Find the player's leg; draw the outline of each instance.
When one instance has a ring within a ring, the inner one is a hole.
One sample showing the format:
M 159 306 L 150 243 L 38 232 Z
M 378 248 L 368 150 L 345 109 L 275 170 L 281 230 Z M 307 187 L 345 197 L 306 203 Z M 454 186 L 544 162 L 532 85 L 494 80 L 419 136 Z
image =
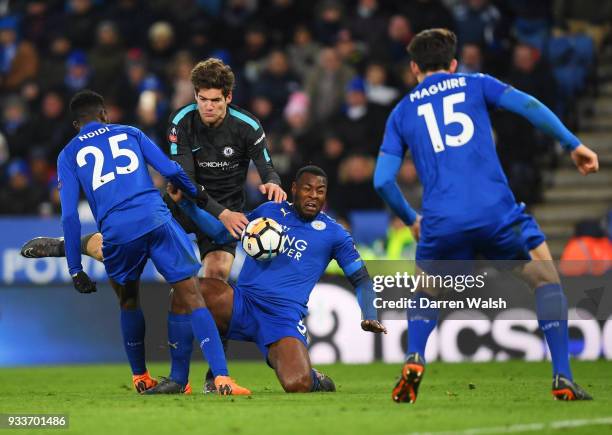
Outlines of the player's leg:
M 116 245 L 107 243 L 104 247 L 104 265 L 113 288 L 119 300 L 122 337 L 126 354 L 132 370 L 133 382 L 136 389 L 140 393 L 156 385 L 157 381 L 151 378 L 147 370 L 145 362 L 145 319 L 139 303 L 139 279 L 147 260 L 147 256 L 144 236 L 126 244 Z
M 36 237 L 26 242 L 21 249 L 21 256 L 28 258 L 61 257 L 65 257 L 65 252 L 64 237 L 59 237 L 55 238 L 51 237 Z M 103 261 L 102 248 L 102 234 L 97 232 L 84 235 L 81 238 L 81 254 L 89 256 L 99 261 Z
M 110 278 L 110 283 L 118 297 L 121 311 L 121 328 L 124 346 L 125 351 L 132 371 L 133 383 L 136 390 L 141 393 L 155 386 L 158 382 L 150 376 L 146 367 L 145 356 L 145 320 L 139 302 L 139 281 L 135 281 L 127 282 L 122 285 Z
M 284 337 L 268 346 L 268 361 L 276 373 L 277 377 L 286 393 L 303 393 L 319 391 L 335 391 L 335 386 L 332 380 L 328 377 L 312 368 L 307 348 L 302 340 L 292 336 Z
M 591 396 L 574 382 L 569 360 L 569 346 L 568 313 L 567 299 L 561 286 L 560 279 L 553 262 L 552 256 L 546 242 L 542 242 L 536 247 L 530 250 L 531 261 L 521 268 L 520 272 L 524 279 L 535 292 L 537 316 L 540 328 L 543 332 L 550 351 L 553 371 L 553 382 L 552 393 L 555 398 L 563 400 L 590 400 Z
M 188 308 L 178 304 L 177 299 L 173 298 L 173 306 L 179 313 L 170 310 L 168 318 L 168 341 L 171 357 L 171 368 L 169 379 L 184 385 L 188 382 L 189 369 L 194 337 L 191 326 L 191 317 L 188 313 Z M 199 282 L 200 291 L 214 319 L 222 338 L 227 331 L 232 316 L 233 302 L 233 289 L 225 281 L 203 278 Z M 208 393 L 217 392 L 211 371 L 211 380 L 205 383 L 204 392 Z
M 402 368 L 400 377 L 392 391 L 392 399 L 398 403 L 414 403 L 417 398 L 419 387 L 425 372 L 425 351 L 428 339 L 435 328 L 439 317 L 439 310 L 435 304 L 440 294 L 440 289 L 427 285 L 427 275 L 443 275 L 459 272 L 454 270 L 459 260 L 471 260 L 474 255 L 468 234 L 464 232 L 458 232 L 453 234 L 433 238 L 421 237 L 417 246 L 415 274 L 424 276 L 421 284 L 412 297 L 412 302 L 407 311 L 408 324 L 406 360 Z
M 173 219 L 150 233 L 149 255 L 158 270 L 173 287 L 173 296 L 177 303 L 187 308 L 191 315 L 191 323 L 194 335 L 214 374 L 217 391 L 221 394 L 250 394 L 249 390 L 239 386 L 229 378 L 227 367 L 220 336 L 211 313 L 206 306 L 204 298 L 199 289 L 195 276 L 200 266 L 196 258 L 190 241 L 183 229 Z

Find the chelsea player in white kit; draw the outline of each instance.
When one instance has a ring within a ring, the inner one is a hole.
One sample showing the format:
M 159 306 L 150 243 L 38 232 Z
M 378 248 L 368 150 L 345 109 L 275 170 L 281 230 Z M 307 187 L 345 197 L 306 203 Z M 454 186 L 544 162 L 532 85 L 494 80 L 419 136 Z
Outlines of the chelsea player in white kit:
M 306 166 L 298 171 L 292 186 L 293 202 L 264 203 L 248 215 L 249 220 L 261 217 L 272 218 L 283 226 L 285 242 L 283 251 L 271 261 L 259 261 L 247 256 L 235 287 L 215 278 L 204 278 L 199 285 L 222 336 L 229 339 L 255 342 L 268 363 L 274 370 L 284 390 L 290 392 L 335 391 L 335 387 L 330 378 L 312 368 L 307 349 L 306 327 L 302 321 L 307 314 L 307 303 L 311 292 L 332 259 L 336 260 L 355 289 L 362 314 L 361 329 L 376 333 L 387 332 L 378 319 L 373 303 L 374 294 L 370 277 L 349 233 L 340 225 L 321 211 L 326 199 L 327 177 L 323 170 L 315 166 Z M 165 393 L 181 394 L 186 386 L 193 337 L 189 329 L 185 328 L 183 337 L 175 337 L 176 345 L 171 351 L 172 361 L 171 374 L 146 394 Z M 222 223 L 171 188 L 167 192 L 201 229 L 219 244 L 232 238 Z
M 434 273 L 436 260 L 472 260 L 477 254 L 491 260 L 518 260 L 522 262 L 519 272 L 535 293 L 537 317 L 550 351 L 553 371 L 552 395 L 558 400 L 587 400 L 592 398 L 573 381 L 569 361 L 568 340 L 567 301 L 543 234 L 533 218 L 524 212 L 524 205 L 516 203 L 498 159 L 487 109 L 502 108 L 523 116 L 541 130 L 553 136 L 568 150 L 579 171 L 584 175 L 598 171 L 598 156 L 578 140 L 552 112 L 536 99 L 490 76 L 482 74 L 456 74 L 456 36 L 447 29 L 431 29 L 418 33 L 408 47 L 411 58 L 411 70 L 420 83 L 400 101 L 389 116 L 375 172 L 375 188 L 391 208 L 412 230 L 418 241 L 416 256 L 417 265 L 426 272 Z M 393 401 L 414 403 L 425 369 L 424 353 L 428 337 L 436 326 L 438 308 L 419 308 L 430 305 L 421 299 L 435 300 L 439 293 L 437 289 L 423 288 L 415 293 L 416 307 L 408 310 L 408 355 L 399 380 L 392 393 Z M 424 190 L 421 217 L 410 206 L 402 195 L 395 180 L 405 153 L 409 148 Z

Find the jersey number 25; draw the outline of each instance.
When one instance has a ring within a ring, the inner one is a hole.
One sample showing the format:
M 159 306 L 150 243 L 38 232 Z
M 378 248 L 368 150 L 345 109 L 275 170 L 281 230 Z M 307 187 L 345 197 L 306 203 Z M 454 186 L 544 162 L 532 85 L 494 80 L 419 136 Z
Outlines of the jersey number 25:
M 454 111 L 454 104 L 465 102 L 465 92 L 448 95 L 443 98 L 443 120 L 445 126 L 454 123 L 459 123 L 462 127 L 461 133 L 457 135 L 452 135 L 446 134 L 443 141 L 431 102 L 417 106 L 417 114 L 424 117 L 429 136 L 435 152 L 440 152 L 445 149 L 445 145 L 457 147 L 465 144 L 471 139 L 474 133 L 474 125 L 472 119 L 465 113 Z
M 87 164 L 86 155 L 91 154 L 94 156 L 94 165 L 92 177 L 92 187 L 94 191 L 103 185 L 115 179 L 115 172 L 110 172 L 102 175 L 102 171 L 104 162 L 104 154 L 99 148 L 92 146 L 87 146 L 78 151 L 76 158 L 78 166 L 82 167 Z M 116 166 L 116 172 L 120 175 L 133 173 L 139 166 L 139 161 L 136 153 L 129 149 L 123 149 L 119 147 L 119 142 L 127 140 L 127 134 L 123 133 L 108 138 L 112 155 L 114 159 L 125 155 L 129 160 L 128 166 Z

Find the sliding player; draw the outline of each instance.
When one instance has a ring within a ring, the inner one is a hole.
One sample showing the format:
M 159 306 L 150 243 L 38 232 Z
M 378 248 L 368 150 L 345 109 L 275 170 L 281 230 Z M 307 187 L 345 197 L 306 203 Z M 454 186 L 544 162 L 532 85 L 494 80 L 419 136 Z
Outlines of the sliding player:
M 496 154 L 487 108 L 504 108 L 524 117 L 537 127 L 555 137 L 568 150 L 579 171 L 584 175 L 598 171 L 598 156 L 566 129 L 556 116 L 536 99 L 487 75 L 479 74 L 456 74 L 456 37 L 451 31 L 444 29 L 430 29 L 420 33 L 410 42 L 411 68 L 419 83 L 395 108 L 389 117 L 375 172 L 375 188 L 392 209 L 413 231 L 418 240 L 416 256 L 417 264 L 428 272 L 433 260 L 471 260 L 478 254 L 494 260 L 522 260 L 527 263 L 519 270 L 525 281 L 534 289 L 538 320 L 551 352 L 553 373 L 552 395 L 559 400 L 587 400 L 592 398 L 574 382 L 569 364 L 567 302 L 544 235 L 533 218 L 524 212 L 524 206 L 516 203 Z M 425 370 L 424 355 L 427 339 L 437 323 L 438 309 L 430 308 L 408 309 L 408 355 L 399 381 L 391 395 L 396 402 L 414 402 Z M 424 191 L 421 218 L 408 204 L 396 184 L 396 176 L 408 147 L 415 163 Z M 436 299 L 437 293 L 431 289 L 422 289 L 414 295 L 418 299 Z
M 222 336 L 228 339 L 255 342 L 270 366 L 274 369 L 285 392 L 335 391 L 335 387 L 331 379 L 312 368 L 307 349 L 306 329 L 303 320 L 307 313 L 307 304 L 310 294 L 332 258 L 336 260 L 356 290 L 363 318 L 361 329 L 377 333 L 387 331 L 377 319 L 377 314 L 373 304 L 374 294 L 371 280 L 349 233 L 321 210 L 326 200 L 327 177 L 323 170 L 315 166 L 306 166 L 298 171 L 292 187 L 294 203 L 265 203 L 248 215 L 249 219 L 268 217 L 282 225 L 285 233 L 285 249 L 271 261 L 266 262 L 247 257 L 235 287 L 221 280 L 208 278 L 201 281 L 201 289 Z M 169 378 L 162 378 L 157 386 L 147 391 L 146 394 L 168 393 L 181 394 L 186 389 L 193 336 L 188 328 L 184 328 L 185 333 L 178 343 L 178 348 L 185 350 L 183 355 L 172 354 L 172 371 Z M 201 229 L 218 242 L 229 240 L 231 236 L 219 221 L 182 197 L 181 192 L 169 194 Z
M 239 386 L 229 377 L 223 349 L 217 328 L 201 294 L 195 276 L 200 267 L 187 234 L 173 218 L 153 184 L 147 168 L 148 163 L 164 176 L 183 188 L 194 198 L 207 200 L 206 192 L 193 184 L 178 163 L 170 161 L 157 146 L 138 129 L 127 126 L 109 124 L 103 98 L 94 92 L 86 90 L 76 94 L 71 101 L 70 108 L 78 133 L 61 152 L 58 158 L 58 183 L 62 208 L 62 221 L 68 266 L 75 288 L 81 293 L 96 292 L 96 286 L 82 269 L 80 247 L 81 227 L 77 210 L 80 187 L 84 192 L 104 239 L 103 262 L 113 288 L 119 297 L 121 306 L 121 322 L 125 348 L 132 368 L 135 386 L 149 378 L 144 359 L 144 328 L 140 328 L 142 313 L 138 308 L 139 279 L 146 262 L 150 258 L 164 278 L 173 285 L 176 299 L 190 312 L 191 328 L 214 373 L 217 390 L 220 394 L 250 394 L 249 390 Z

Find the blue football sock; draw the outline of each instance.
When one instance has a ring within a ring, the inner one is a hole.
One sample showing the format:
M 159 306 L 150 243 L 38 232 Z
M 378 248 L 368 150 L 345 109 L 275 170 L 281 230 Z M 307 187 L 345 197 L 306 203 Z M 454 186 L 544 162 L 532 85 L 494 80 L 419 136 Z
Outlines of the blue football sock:
M 315 370 L 313 368 L 311 371 L 312 383 L 311 392 L 315 392 L 320 390 L 320 382 Z
M 418 353 L 424 359 L 426 344 L 431 333 L 436 326 L 439 313 L 439 308 L 421 308 L 421 300 L 434 300 L 432 297 L 421 291 L 417 291 L 412 299 L 415 303 L 415 308 L 410 308 L 407 310 L 408 318 L 408 337 L 407 354 Z
M 121 309 L 121 328 L 125 351 L 132 370 L 133 375 L 137 375 L 144 374 L 147 370 L 145 360 L 145 320 L 141 308 L 135 309 Z
M 569 360 L 569 348 L 568 313 L 567 300 L 560 284 L 548 284 L 537 288 L 535 291 L 536 299 L 536 308 L 539 325 L 545 336 L 551 355 L 553 370 L 553 376 L 560 374 L 573 381 Z
M 228 371 L 223 348 L 217 327 L 211 314 L 207 308 L 199 308 L 192 311 L 191 315 L 193 332 L 205 357 L 207 360 L 214 376 L 228 376 Z
M 188 381 L 190 362 L 192 351 L 194 338 L 190 314 L 177 314 L 170 312 L 168 314 L 168 341 L 171 357 L 171 369 L 169 378 L 182 385 L 186 385 Z

